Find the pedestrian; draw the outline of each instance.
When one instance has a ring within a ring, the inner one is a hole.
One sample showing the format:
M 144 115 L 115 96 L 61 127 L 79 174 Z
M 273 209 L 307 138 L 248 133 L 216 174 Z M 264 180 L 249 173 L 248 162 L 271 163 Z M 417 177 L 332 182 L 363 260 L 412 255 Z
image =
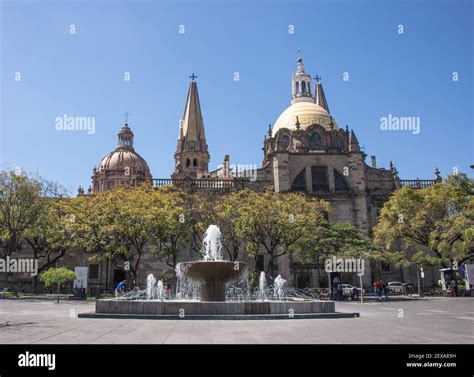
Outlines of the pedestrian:
M 359 297 L 359 290 L 355 287 L 353 287 L 352 291 L 351 300 L 353 301 L 357 301 Z
M 458 297 L 459 293 L 458 295 L 458 285 L 456 279 L 453 279 L 452 282 L 454 284 L 453 287 L 453 293 L 454 297 Z
M 343 294 L 343 290 L 342 285 L 343 284 L 339 283 L 337 285 L 337 291 L 338 299 L 341 300 L 344 298 Z
M 382 281 L 379 279 L 377 279 L 376 284 L 376 291 L 377 299 L 381 299 L 382 297 L 382 287 L 383 289 Z
M 125 293 L 125 286 L 127 282 L 126 280 L 119 282 L 115 290 L 115 295 L 117 298 L 121 296 Z
M 340 282 L 340 280 L 338 276 L 335 276 L 333 279 L 333 286 L 334 290 L 333 295 L 335 300 L 338 300 L 338 286 Z
M 451 290 L 453 297 L 457 297 L 457 285 L 455 279 L 452 279 L 450 285 Z
M 389 287 L 387 283 L 385 282 L 383 283 L 383 287 L 385 298 L 385 300 L 388 301 L 389 291 Z

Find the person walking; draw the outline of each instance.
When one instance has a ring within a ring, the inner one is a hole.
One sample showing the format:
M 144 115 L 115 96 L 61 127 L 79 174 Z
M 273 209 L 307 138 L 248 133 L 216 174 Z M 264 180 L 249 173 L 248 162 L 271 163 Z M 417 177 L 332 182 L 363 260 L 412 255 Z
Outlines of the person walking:
M 450 284 L 453 297 L 457 297 L 458 295 L 458 293 L 456 281 L 455 279 L 452 279 Z
M 387 300 L 388 302 L 389 291 L 389 287 L 387 282 L 383 282 L 383 289 L 386 302 Z

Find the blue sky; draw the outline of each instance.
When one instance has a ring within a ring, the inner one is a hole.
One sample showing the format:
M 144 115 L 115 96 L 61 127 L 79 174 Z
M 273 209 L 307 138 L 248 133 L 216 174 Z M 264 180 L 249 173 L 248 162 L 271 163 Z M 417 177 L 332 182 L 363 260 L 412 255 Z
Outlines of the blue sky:
M 173 156 L 191 72 L 196 73 L 211 160 L 210 170 L 220 164 L 225 154 L 230 154 L 232 163 L 261 165 L 262 142 L 268 127 L 289 104 L 291 97 L 290 80 L 295 68 L 297 49 L 301 49 L 306 71 L 321 76 L 331 112 L 339 125 L 353 127 L 368 156 L 376 154 L 379 167 L 387 167 L 392 159 L 402 179 L 423 178 L 431 179 L 436 165 L 444 176 L 455 168 L 468 173 L 473 162 L 473 6 L 471 1 L 375 1 L 237 1 L 222 3 L 215 1 L 1 1 L 1 159 L 3 166 L 18 167 L 63 184 L 74 192 L 79 184 L 88 187 L 93 167 L 116 146 L 118 131 L 124 121 L 123 113 L 130 112 L 129 124 L 135 134 L 135 148 L 147 161 L 154 177 L 169 177 L 174 167 Z M 380 130 L 380 118 L 389 114 L 400 116 L 420 116 L 421 134 Z M 55 130 L 55 118 L 63 115 L 96 117 L 96 132 L 63 132 Z M 124 81 L 124 72 L 130 72 L 131 82 Z M 70 24 L 75 25 L 76 34 L 69 34 Z M 15 72 L 20 72 L 22 81 L 15 81 Z M 349 72 L 349 81 L 343 81 L 343 72 Z M 240 81 L 234 81 L 234 71 L 239 73 Z M 294 25 L 294 34 L 288 33 L 289 25 Z M 459 80 L 453 81 L 453 72 L 458 72 Z M 403 34 L 398 34 L 398 25 L 403 25 Z M 184 25 L 184 34 L 179 33 L 179 26 Z

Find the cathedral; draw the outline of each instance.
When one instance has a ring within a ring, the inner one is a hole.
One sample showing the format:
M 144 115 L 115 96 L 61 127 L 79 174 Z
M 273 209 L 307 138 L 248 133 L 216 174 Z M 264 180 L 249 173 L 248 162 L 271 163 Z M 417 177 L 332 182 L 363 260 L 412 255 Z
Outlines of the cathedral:
M 226 155 L 222 164 L 217 169 L 209 171 L 210 154 L 206 139 L 205 131 L 195 74 L 191 76 L 183 115 L 179 123 L 177 146 L 174 156 L 175 168 L 170 178 L 152 178 L 147 162 L 133 148 L 134 134 L 126 122 L 119 132 L 117 148 L 105 156 L 93 170 L 90 193 L 107 191 L 117 185 L 137 185 L 145 181 L 152 182 L 154 187 L 173 185 L 190 190 L 213 190 L 217 192 L 246 188 L 260 190 L 271 186 L 277 192 L 297 191 L 314 195 L 331 203 L 329 218 L 331 222 L 350 224 L 360 229 L 365 235 L 370 236 L 376 223 L 378 213 L 393 191 L 405 185 L 419 188 L 426 187 L 441 179 L 438 169 L 434 180 L 401 180 L 396 169 L 390 161 L 389 169 L 377 167 L 376 156 L 371 156 L 370 166 L 366 162 L 367 156 L 361 148 L 355 131 L 339 127 L 331 113 L 320 78 L 316 75 L 314 84 L 311 76 L 305 69 L 302 58 L 298 56 L 296 63 L 296 70 L 291 79 L 291 102 L 264 135 L 262 166 L 256 169 L 255 179 L 249 180 L 245 171 L 237 173 L 230 168 L 230 156 Z M 329 279 L 319 266 L 303 265 L 288 255 L 278 261 L 277 270 L 297 287 L 326 287 Z M 414 272 L 397 270 L 382 264 L 372 264 L 364 277 L 364 284 L 370 285 L 375 275 L 385 280 L 410 280 Z M 255 261 L 243 256 L 250 264 L 265 265 L 265 255 L 258 256 Z M 152 272 L 156 267 L 156 261 L 145 262 L 144 270 Z

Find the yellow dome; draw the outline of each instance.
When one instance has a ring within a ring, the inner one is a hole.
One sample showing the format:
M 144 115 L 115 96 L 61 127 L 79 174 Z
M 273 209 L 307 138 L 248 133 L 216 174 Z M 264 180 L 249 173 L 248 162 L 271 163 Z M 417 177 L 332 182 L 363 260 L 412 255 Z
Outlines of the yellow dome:
M 296 120 L 297 115 L 300 123 L 300 127 L 304 129 L 306 127 L 312 124 L 319 124 L 323 126 L 327 129 L 331 129 L 331 116 L 326 110 L 313 102 L 295 102 L 284 111 L 281 114 L 276 121 L 272 131 L 273 137 L 280 128 L 296 129 Z M 337 128 L 337 124 L 333 118 L 334 128 Z

